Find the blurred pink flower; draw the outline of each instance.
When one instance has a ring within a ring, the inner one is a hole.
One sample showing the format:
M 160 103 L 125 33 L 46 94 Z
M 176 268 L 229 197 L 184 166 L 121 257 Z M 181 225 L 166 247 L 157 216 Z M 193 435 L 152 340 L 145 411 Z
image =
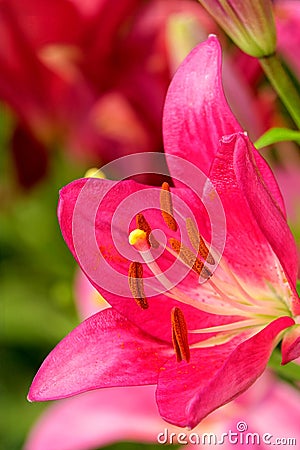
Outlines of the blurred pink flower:
M 187 204 L 197 223 L 183 214 L 175 219 L 186 229 L 192 243 L 200 239 L 197 229 L 201 229 L 205 238 L 197 252 L 180 243 L 175 220 L 171 214 L 164 215 L 164 225 L 159 209 L 137 219 L 139 239 L 133 238 L 139 250 L 146 250 L 150 222 L 152 229 L 161 229 L 170 239 L 171 251 L 167 247 L 155 266 L 146 264 L 143 276 L 140 262 L 130 262 L 118 252 L 111 233 L 112 222 L 116 209 L 124 199 L 142 193 L 137 209 L 144 211 L 148 188 L 132 181 L 114 182 L 99 179 L 77 180 L 61 190 L 58 214 L 63 235 L 74 256 L 81 262 L 77 252 L 73 225 L 75 208 L 84 241 L 85 273 L 112 306 L 86 320 L 61 341 L 45 360 L 32 383 L 28 399 L 37 401 L 61 398 L 101 387 L 157 384 L 156 398 L 162 418 L 176 425 L 194 427 L 207 415 L 248 389 L 263 372 L 273 349 L 288 328 L 287 339 L 283 338 L 283 363 L 299 355 L 299 325 L 294 325 L 300 310 L 299 299 L 295 289 L 297 264 L 294 240 L 286 223 L 284 205 L 272 172 L 244 134 L 228 107 L 221 87 L 221 48 L 214 36 L 194 49 L 175 74 L 167 95 L 164 113 L 164 142 L 167 155 L 186 159 L 210 178 L 211 187 L 206 187 L 206 197 L 216 209 L 215 199 L 218 192 L 226 218 L 227 238 L 222 257 L 213 246 L 210 254 L 208 248 L 210 223 L 202 205 L 191 189 L 178 187 L 168 193 L 167 185 L 163 186 L 164 203 L 170 203 L 175 194 Z M 105 263 L 128 280 L 122 287 L 124 294 L 116 295 L 101 287 L 112 277 Z M 147 299 L 142 281 L 154 272 L 156 281 L 164 285 L 166 292 Z M 173 288 L 162 274 L 176 254 L 178 266 L 168 273 L 173 282 L 186 266 L 191 270 L 178 287 Z M 119 223 L 116 230 L 118 245 L 128 245 L 128 225 Z M 90 218 L 92 202 L 103 194 L 107 192 L 94 219 Z M 175 183 L 182 168 L 178 162 L 169 167 Z M 95 249 L 87 237 L 95 234 L 100 253 L 95 255 Z M 84 204 L 75 205 L 84 186 L 86 197 Z M 222 258 L 215 272 L 210 272 L 218 257 Z M 95 269 L 103 256 L 105 260 L 96 274 Z M 206 282 L 199 285 L 199 275 Z M 126 222 L 124 209 L 121 221 Z M 129 231 L 135 227 L 131 222 Z M 189 173 L 189 183 L 193 176 Z
M 79 316 L 83 320 L 100 311 L 110 306 L 106 301 L 100 294 L 93 286 L 83 272 L 79 269 L 76 273 L 75 281 L 74 286 L 74 294 L 76 306 Z
M 13 141 L 14 157 L 20 181 L 24 187 L 29 187 L 45 175 L 47 168 L 47 150 L 58 147 L 86 164 L 106 162 L 121 155 L 139 151 L 158 151 L 162 150 L 161 121 L 164 98 L 170 79 L 170 59 L 166 37 L 166 28 L 171 15 L 183 13 L 195 17 L 200 29 L 202 24 L 212 23 L 198 5 L 191 1 L 171 0 L 158 0 L 148 3 L 138 0 L 119 1 L 112 9 L 109 0 L 94 0 L 87 2 L 60 0 L 24 0 L 21 9 L 18 0 L 1 0 L 0 8 L 0 98 L 7 103 L 15 113 L 17 120 Z
M 17 119 L 12 139 L 13 155 L 19 180 L 22 186 L 30 187 L 47 174 L 49 149 L 60 147 L 73 159 L 78 159 L 88 165 L 105 163 L 121 155 L 143 151 L 158 151 L 162 150 L 161 131 L 161 121 L 164 98 L 173 72 L 184 55 L 177 44 L 176 31 L 170 32 L 169 27 L 172 20 L 185 20 L 192 23 L 190 34 L 192 43 L 186 36 L 184 46 L 189 50 L 210 33 L 218 31 L 216 24 L 200 6 L 190 0 L 157 0 L 147 3 L 137 0 L 127 0 L 112 11 L 107 0 L 93 0 L 83 5 L 78 1 L 57 0 L 40 2 L 36 0 L 26 0 L 21 7 L 16 0 L 2 0 L 0 6 L 0 69 L 0 98 L 10 105 Z M 229 101 L 242 123 L 254 139 L 263 133 L 259 122 L 260 110 L 256 105 L 252 94 L 229 60 L 225 65 L 224 82 Z M 237 99 L 234 87 L 241 91 Z
M 300 163 L 299 165 L 284 167 L 280 167 L 276 168 L 275 172 L 278 183 L 284 198 L 287 210 L 287 215 L 289 220 L 292 227 L 295 226 L 300 225 Z
M 16 134 L 21 132 L 23 144 L 15 152 L 21 167 L 28 153 L 35 151 L 36 145 L 31 150 L 31 142 L 36 140 L 48 149 L 59 145 L 74 156 L 80 157 L 87 161 L 96 154 L 101 155 L 101 143 L 107 143 L 107 139 L 99 131 L 95 118 L 95 106 L 100 93 L 109 92 L 115 81 L 115 70 L 114 66 L 119 58 L 115 48 L 120 40 L 121 29 L 135 12 L 139 4 L 139 0 L 128 0 L 118 3 L 112 15 L 108 0 L 95 0 L 89 3 L 92 8 L 82 7 L 79 1 L 55 0 L 40 2 L 36 0 L 23 1 L 21 9 L 18 1 L 2 0 L 0 4 L 0 43 L 1 47 L 0 64 L 0 97 L 9 104 L 19 119 L 16 129 Z M 23 184 L 28 187 L 35 181 L 32 171 L 26 174 L 26 164 L 23 168 Z M 136 118 L 132 112 L 128 122 L 133 121 L 132 135 L 137 127 L 138 134 L 144 134 L 135 123 Z M 121 93 L 120 115 L 128 108 L 126 98 L 122 99 Z M 37 179 L 43 175 L 44 168 L 42 164 L 34 174 Z
M 35 426 L 30 435 L 25 446 L 25 450 L 85 450 L 97 448 L 120 440 L 153 441 L 160 430 L 164 425 L 158 413 L 154 398 L 155 390 L 153 386 L 144 386 L 142 387 L 134 387 L 106 389 L 82 394 L 50 406 Z
M 183 430 L 166 423 L 159 417 L 154 397 L 155 390 L 153 386 L 105 389 L 86 393 L 53 404 L 42 415 L 32 429 L 27 439 L 24 450 L 90 450 L 120 441 L 133 441 L 157 443 L 158 435 L 168 429 L 168 443 L 172 432 L 178 434 Z M 237 422 L 242 421 L 248 425 L 248 429 L 245 433 L 259 433 L 261 440 L 260 448 L 269 448 L 262 441 L 262 436 L 266 433 L 272 434 L 272 442 L 277 438 L 294 438 L 299 442 L 300 399 L 299 392 L 288 385 L 275 379 L 267 372 L 255 385 L 237 399 L 214 413 L 192 431 L 200 436 L 204 433 L 215 433 L 220 440 L 222 434 L 230 430 L 237 432 Z M 221 448 L 229 449 L 233 446 L 226 439 Z M 191 445 L 184 448 L 205 448 L 203 445 Z M 243 445 L 235 444 L 234 448 L 244 448 Z M 173 442 L 177 444 L 177 439 L 173 437 Z M 159 438 L 165 440 L 165 434 Z
M 300 4 L 298 0 L 276 0 L 274 3 L 274 7 L 276 20 L 277 38 L 277 48 L 279 52 L 284 58 L 299 79 L 300 79 L 300 64 L 299 57 L 300 35 Z
M 237 432 L 236 425 L 237 421 L 245 421 L 248 427 L 244 434 L 257 432 L 261 437 L 266 433 L 272 435 L 267 442 L 263 442 L 260 438 L 260 444 L 256 446 L 254 444 L 251 448 L 268 449 L 272 444 L 274 447 L 276 438 L 294 438 L 297 443 L 299 440 L 299 429 L 298 425 L 300 417 L 299 400 L 299 391 L 293 388 L 289 385 L 280 381 L 272 379 L 272 376 L 268 373 L 253 387 L 234 402 L 228 405 L 228 407 L 232 406 L 234 417 L 228 417 L 223 426 L 224 433 L 230 429 Z M 245 443 L 240 443 L 232 446 L 227 447 L 241 449 L 245 448 Z
M 298 278 L 300 278 L 300 205 L 300 166 L 298 157 L 294 165 L 289 164 L 285 167 L 279 166 L 274 169 L 275 175 L 284 198 L 287 210 L 287 215 L 289 224 L 296 238 L 298 257 Z M 285 159 L 284 151 L 287 149 L 282 148 L 282 159 Z M 290 164 L 292 162 L 291 158 Z

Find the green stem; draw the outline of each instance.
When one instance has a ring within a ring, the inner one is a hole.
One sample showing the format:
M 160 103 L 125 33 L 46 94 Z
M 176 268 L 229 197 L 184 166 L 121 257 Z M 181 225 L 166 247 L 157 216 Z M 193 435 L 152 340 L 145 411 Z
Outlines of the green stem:
M 300 129 L 300 96 L 287 72 L 285 70 L 276 54 L 270 56 L 261 58 L 259 60 L 262 67 L 269 80 L 278 94 L 282 101 L 286 107 L 298 128 Z

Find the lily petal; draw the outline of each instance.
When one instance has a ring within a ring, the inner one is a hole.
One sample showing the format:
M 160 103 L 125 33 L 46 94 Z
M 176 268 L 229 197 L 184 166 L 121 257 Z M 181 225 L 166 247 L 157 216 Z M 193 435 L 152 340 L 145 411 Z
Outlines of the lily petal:
M 295 284 L 298 270 L 297 253 L 295 242 L 286 220 L 267 187 L 265 181 L 257 167 L 257 152 L 246 136 L 239 134 L 235 138 L 235 153 L 234 160 L 236 177 L 240 188 L 244 194 L 248 204 L 260 228 L 264 234 L 281 263 L 292 284 Z
M 279 286 L 278 269 L 278 263 L 275 253 L 287 274 L 294 280 L 297 265 L 294 241 L 285 219 L 278 205 L 271 195 L 257 166 L 257 160 L 261 158 L 246 136 L 242 132 L 223 138 L 209 176 L 221 199 L 226 218 L 227 234 L 227 241 L 224 254 L 230 264 L 245 281 L 250 281 L 252 285 L 263 286 L 266 279 L 275 286 Z M 269 216 L 273 220 L 267 220 Z
M 212 36 L 206 41 L 198 45 L 186 58 L 177 71 L 171 83 L 166 97 L 163 120 L 163 131 L 165 152 L 174 155 L 187 159 L 201 169 L 207 175 L 219 145 L 219 141 L 223 135 L 231 134 L 242 130 L 231 111 L 224 96 L 221 79 L 221 47 L 216 37 Z
M 228 344 L 207 349 L 195 349 L 191 351 L 191 359 L 189 363 L 175 364 L 174 360 L 169 360 L 165 366 L 165 370 L 160 372 L 157 393 L 157 399 L 160 413 L 164 419 L 178 426 L 193 428 L 205 417 L 211 412 L 232 400 L 251 386 L 263 372 L 273 349 L 276 344 L 276 338 L 283 329 L 293 325 L 294 321 L 288 317 L 281 317 L 270 324 L 260 332 L 237 346 L 232 340 Z
M 55 347 L 42 364 L 32 383 L 28 396 L 29 401 L 42 401 L 63 398 L 86 391 L 105 387 L 156 384 L 159 370 L 170 354 L 170 347 L 144 333 L 112 309 L 108 308 L 92 316 L 78 326 Z

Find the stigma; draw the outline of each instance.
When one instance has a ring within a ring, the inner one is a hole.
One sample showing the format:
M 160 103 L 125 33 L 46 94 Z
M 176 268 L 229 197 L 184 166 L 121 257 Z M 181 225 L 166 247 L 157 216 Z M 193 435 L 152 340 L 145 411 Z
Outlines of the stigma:
M 142 247 L 144 247 L 148 244 L 147 240 L 147 236 L 146 232 L 140 229 L 134 229 L 130 234 L 128 240 L 130 244 L 131 245 L 136 247 L 137 249 L 142 250 Z

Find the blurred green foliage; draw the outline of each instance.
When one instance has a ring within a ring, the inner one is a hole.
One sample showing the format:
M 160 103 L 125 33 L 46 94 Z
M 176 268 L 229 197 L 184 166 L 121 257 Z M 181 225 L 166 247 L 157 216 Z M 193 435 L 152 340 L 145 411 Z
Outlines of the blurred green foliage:
M 75 264 L 62 239 L 56 217 L 56 207 L 59 187 L 79 175 L 79 167 L 72 166 L 59 155 L 54 155 L 51 171 L 48 178 L 30 192 L 21 192 L 15 181 L 8 141 L 13 124 L 12 118 L 2 106 L 0 110 L 0 168 L 1 174 L 0 251 L 1 316 L 0 323 L 1 357 L 0 448 L 7 450 L 21 449 L 26 434 L 31 424 L 46 404 L 30 404 L 26 399 L 27 392 L 32 379 L 42 360 L 57 342 L 78 323 L 73 300 L 73 277 Z

